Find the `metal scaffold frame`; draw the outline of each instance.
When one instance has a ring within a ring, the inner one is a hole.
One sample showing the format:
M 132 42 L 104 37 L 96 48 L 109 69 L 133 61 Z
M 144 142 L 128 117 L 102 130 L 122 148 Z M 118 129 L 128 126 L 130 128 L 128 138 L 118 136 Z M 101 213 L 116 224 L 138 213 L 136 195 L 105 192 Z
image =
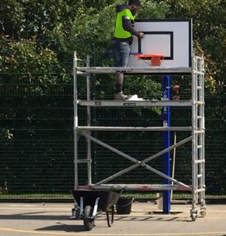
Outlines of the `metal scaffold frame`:
M 196 219 L 198 215 L 205 216 L 206 212 L 205 193 L 205 137 L 204 98 L 204 59 L 201 57 L 194 57 L 192 67 L 188 68 L 153 67 L 147 68 L 128 67 L 124 68 L 114 67 L 90 67 L 89 61 L 91 61 L 87 55 L 86 67 L 79 67 L 77 55 L 75 51 L 73 61 L 74 98 L 74 186 L 75 190 L 83 189 L 102 190 L 110 189 L 119 190 L 123 189 L 128 190 L 151 191 L 177 190 L 180 191 L 191 191 L 192 195 L 192 201 L 191 216 L 192 220 Z M 124 71 L 128 74 L 156 74 L 160 75 L 171 74 L 184 74 L 191 75 L 192 81 L 192 90 L 191 100 L 157 101 L 137 101 L 91 100 L 90 84 L 91 74 L 114 74 L 118 71 Z M 191 107 L 192 111 L 192 125 L 188 127 L 170 127 L 166 126 L 158 127 L 113 127 L 91 126 L 91 107 L 182 107 Z M 99 140 L 91 135 L 91 131 L 147 131 L 168 131 L 191 132 L 190 136 L 151 156 L 146 158 L 141 161 Z M 159 171 L 147 164 L 150 161 L 188 142 L 192 142 L 192 187 Z M 114 174 L 96 183 L 92 183 L 92 170 L 91 141 L 133 162 L 133 165 Z M 108 182 L 140 166 L 172 182 L 172 184 L 108 184 Z M 87 82 L 87 100 L 79 100 L 77 84 L 78 80 L 78 75 L 86 76 Z M 87 159 L 78 159 L 78 135 L 85 136 L 87 143 Z M 79 185 L 78 170 L 80 163 L 87 163 L 87 169 L 88 185 L 84 186 Z M 87 126 L 79 126 L 78 117 L 78 106 L 87 106 Z M 200 204 L 200 210 L 197 210 L 197 204 Z

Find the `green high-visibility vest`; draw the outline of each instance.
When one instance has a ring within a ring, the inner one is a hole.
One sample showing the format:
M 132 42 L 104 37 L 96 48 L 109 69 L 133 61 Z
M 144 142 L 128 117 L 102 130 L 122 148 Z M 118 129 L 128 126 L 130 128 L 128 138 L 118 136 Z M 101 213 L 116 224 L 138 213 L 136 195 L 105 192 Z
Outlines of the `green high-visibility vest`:
M 118 13 L 117 16 L 116 23 L 115 32 L 114 36 L 117 38 L 127 38 L 131 37 L 131 33 L 128 33 L 130 32 L 124 30 L 122 24 L 122 17 L 125 16 L 126 16 L 133 20 L 136 18 L 134 17 L 129 9 L 125 9 L 124 11 Z

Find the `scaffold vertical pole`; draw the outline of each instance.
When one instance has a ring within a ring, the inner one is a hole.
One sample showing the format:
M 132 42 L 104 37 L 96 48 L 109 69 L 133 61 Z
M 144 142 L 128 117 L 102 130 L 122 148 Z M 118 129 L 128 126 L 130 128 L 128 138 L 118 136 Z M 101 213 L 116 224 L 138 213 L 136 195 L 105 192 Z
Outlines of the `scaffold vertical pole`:
M 162 85 L 163 99 L 166 100 L 170 100 L 170 76 L 168 75 L 162 77 Z M 169 214 L 171 206 L 170 205 L 170 191 L 168 190 L 164 191 L 163 192 L 163 213 L 165 214 Z M 170 176 L 170 151 L 167 152 L 167 153 L 163 155 L 163 173 L 169 176 Z M 170 125 L 170 107 L 163 107 L 163 115 L 162 113 L 163 119 L 163 126 L 169 127 Z M 170 131 L 167 131 L 163 132 L 163 143 L 164 149 L 170 147 Z M 168 179 L 164 179 L 162 184 L 166 184 L 170 185 L 171 184 L 169 180 Z
M 91 148 L 91 140 L 88 138 L 86 138 L 87 144 L 87 166 L 88 184 L 91 185 L 92 183 L 92 165 Z M 86 78 L 87 88 L 87 100 L 89 101 L 91 99 L 91 95 L 90 78 L 90 74 L 88 74 Z M 87 126 L 91 126 L 91 118 L 92 120 L 91 113 L 91 107 L 89 106 L 87 106 Z M 87 67 L 91 66 L 90 65 L 90 57 L 91 56 L 87 55 L 86 64 Z M 88 131 L 89 134 L 91 134 L 91 131 Z
M 78 94 L 77 93 L 77 61 L 78 61 L 76 52 L 74 52 L 73 59 L 73 98 L 74 117 L 74 188 L 76 191 L 78 184 L 78 139 L 77 135 L 78 127 L 78 110 L 77 98 Z

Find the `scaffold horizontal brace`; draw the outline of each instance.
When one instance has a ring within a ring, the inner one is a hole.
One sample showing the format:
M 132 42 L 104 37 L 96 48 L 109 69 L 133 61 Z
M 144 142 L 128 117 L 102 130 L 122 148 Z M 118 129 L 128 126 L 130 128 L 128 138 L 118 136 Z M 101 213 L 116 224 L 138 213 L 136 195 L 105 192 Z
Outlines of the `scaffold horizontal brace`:
M 189 131 L 187 132 L 192 131 L 192 127 L 113 127 L 95 126 L 78 126 L 78 130 L 81 131 L 143 131 L 141 132 L 146 131 L 184 131 L 182 132 Z
M 82 164 L 90 162 L 92 162 L 92 160 L 85 159 L 81 159 L 76 161 L 78 164 Z
M 203 188 L 195 190 L 195 193 L 198 193 L 206 191 L 205 190 L 205 188 Z
M 192 102 L 190 100 L 186 100 L 168 101 L 161 101 L 157 100 L 149 101 L 148 100 L 142 101 L 133 101 L 127 100 L 123 101 L 117 100 L 89 100 L 91 101 L 84 100 L 80 100 L 79 99 L 78 104 L 82 106 L 101 107 L 99 106 L 108 107 L 167 107 L 190 107 L 192 106 Z
M 77 189 L 82 190 L 118 190 L 118 191 L 123 189 L 126 191 L 163 191 L 167 190 L 182 191 L 191 191 L 191 188 L 189 187 L 182 186 L 178 185 L 154 184 L 110 184 L 98 185 L 92 184 L 94 185 L 77 186 Z
M 148 67 L 78 67 L 76 68 L 77 72 L 89 73 L 94 74 L 101 74 L 112 73 L 114 74 L 119 71 L 125 72 L 128 74 L 153 74 L 172 74 L 176 73 L 181 74 L 191 74 L 192 72 L 192 68 L 186 67 L 177 67 L 179 68 L 171 67 L 167 67 L 150 66 L 150 67 L 146 68 Z

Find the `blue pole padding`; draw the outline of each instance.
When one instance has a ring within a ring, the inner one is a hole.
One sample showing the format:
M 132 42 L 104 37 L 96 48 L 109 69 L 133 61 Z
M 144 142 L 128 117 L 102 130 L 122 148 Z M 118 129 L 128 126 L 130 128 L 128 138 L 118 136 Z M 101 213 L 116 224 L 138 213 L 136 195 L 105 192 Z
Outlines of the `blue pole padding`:
M 163 99 L 168 100 L 170 100 L 170 76 L 168 75 L 162 77 L 162 85 Z M 165 190 L 167 191 L 163 191 L 163 213 L 166 214 L 170 214 L 170 210 L 171 206 L 170 201 L 170 190 Z M 163 173 L 169 176 L 170 176 L 170 151 L 163 155 Z M 163 126 L 169 126 L 170 128 L 170 107 L 163 107 L 162 115 L 163 121 Z M 170 131 L 164 131 L 163 134 L 163 147 L 164 149 L 170 147 Z M 167 184 L 170 185 L 171 183 L 169 180 L 165 179 L 163 179 L 163 184 Z

